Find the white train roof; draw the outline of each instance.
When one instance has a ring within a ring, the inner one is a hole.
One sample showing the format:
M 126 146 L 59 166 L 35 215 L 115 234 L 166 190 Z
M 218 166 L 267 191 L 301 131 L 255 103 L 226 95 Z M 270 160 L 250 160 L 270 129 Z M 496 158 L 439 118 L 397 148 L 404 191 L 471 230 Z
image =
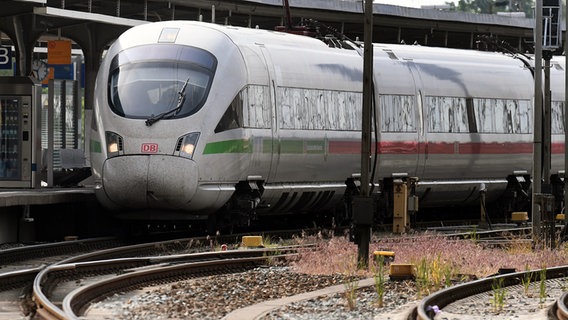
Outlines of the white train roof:
M 415 85 L 423 95 L 468 97 L 532 99 L 533 93 L 530 89 L 534 82 L 531 72 L 522 61 L 507 54 L 471 50 L 427 47 L 412 45 L 374 44 L 376 87 L 380 93 L 393 94 L 415 94 Z M 189 44 L 195 44 L 220 56 L 228 49 L 227 45 L 232 41 L 241 51 L 254 50 L 260 46 L 270 53 L 275 75 L 278 85 L 292 87 L 305 87 L 355 91 L 361 91 L 363 59 L 356 50 L 331 48 L 318 39 L 275 31 L 219 25 L 193 21 L 168 21 L 148 24 L 132 28 L 123 35 L 135 35 L 118 38 L 122 45 L 128 46 L 151 42 L 158 37 L 162 27 L 179 27 L 183 29 L 176 41 Z M 221 34 L 225 36 L 227 41 L 218 40 Z M 210 40 L 217 34 L 217 41 Z

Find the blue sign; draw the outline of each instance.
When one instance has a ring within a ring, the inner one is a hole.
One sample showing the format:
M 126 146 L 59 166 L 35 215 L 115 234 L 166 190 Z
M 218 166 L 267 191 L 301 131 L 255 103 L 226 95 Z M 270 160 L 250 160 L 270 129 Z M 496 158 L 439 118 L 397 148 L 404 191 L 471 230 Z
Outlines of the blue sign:
M 11 47 L 7 46 L 0 46 L 0 69 L 5 69 L 9 70 L 12 69 L 12 54 Z
M 49 67 L 52 67 L 54 70 L 54 79 L 63 80 L 73 80 L 74 78 L 74 71 L 73 64 L 49 64 Z

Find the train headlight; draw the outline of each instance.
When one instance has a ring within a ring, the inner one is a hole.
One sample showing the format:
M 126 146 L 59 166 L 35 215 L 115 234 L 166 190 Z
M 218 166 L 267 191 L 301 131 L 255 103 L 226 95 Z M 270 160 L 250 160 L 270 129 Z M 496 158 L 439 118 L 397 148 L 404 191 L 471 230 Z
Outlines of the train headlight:
M 184 157 L 191 159 L 193 158 L 193 156 L 199 136 L 200 135 L 198 132 L 194 132 L 185 135 L 179 138 L 176 147 L 176 153 L 177 151 L 179 156 Z
M 109 158 L 117 156 L 123 153 L 123 140 L 121 136 L 113 132 L 107 131 L 106 133 L 105 131 L 106 145 L 107 155 Z

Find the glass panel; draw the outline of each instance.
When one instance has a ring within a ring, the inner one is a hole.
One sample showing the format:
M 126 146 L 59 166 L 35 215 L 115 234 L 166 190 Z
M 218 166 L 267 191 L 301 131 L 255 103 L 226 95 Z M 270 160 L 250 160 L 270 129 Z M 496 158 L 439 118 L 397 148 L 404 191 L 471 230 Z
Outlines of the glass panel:
M 449 97 L 426 97 L 426 104 L 429 111 L 429 120 L 428 120 L 430 132 L 450 133 L 465 133 L 469 132 L 469 127 L 468 123 L 466 102 L 465 98 Z
M 322 130 L 346 130 L 355 131 L 360 130 L 362 123 L 361 114 L 362 102 L 362 94 L 358 92 L 334 91 L 315 89 L 311 89 L 289 88 L 283 87 L 278 89 L 278 100 L 280 104 L 280 128 L 287 129 Z
M 530 101 L 524 100 L 489 99 L 474 99 L 474 111 L 476 115 L 476 123 L 478 128 L 478 132 L 483 133 L 532 133 L 532 114 Z
M 476 121 L 478 132 L 483 133 L 490 133 L 494 132 L 493 119 L 491 112 L 491 108 L 490 99 L 474 99 L 473 104 L 474 102 L 474 109 L 476 116 Z
M 533 126 L 532 123 L 532 114 L 531 105 L 530 101 L 526 100 L 518 100 L 518 108 L 517 112 L 518 114 L 518 129 L 517 133 L 526 133 L 524 134 L 532 133 Z
M 270 108 L 271 108 L 269 93 L 269 89 L 267 86 L 251 85 L 246 90 L 246 94 L 244 94 L 248 99 L 248 106 L 249 114 L 247 118 L 247 122 L 246 126 L 257 128 L 271 128 Z
M 20 98 L 16 97 L 0 97 L 0 179 L 9 180 L 17 180 L 21 177 L 19 156 L 20 152 L 19 126 L 20 112 Z
M 382 121 L 381 126 L 383 132 L 416 132 L 416 121 L 414 101 L 414 96 L 402 95 L 381 95 L 379 99 L 380 103 Z
M 109 82 L 109 101 L 114 112 L 120 115 L 131 118 L 146 118 L 166 112 L 175 108 L 182 95 L 186 97 L 180 111 L 171 114 L 170 118 L 177 118 L 187 116 L 197 112 L 204 103 L 211 84 L 216 65 L 215 58 L 205 51 L 194 48 L 176 45 L 152 45 L 128 49 L 118 54 L 112 61 Z
M 552 101 L 551 108 L 551 126 L 552 134 L 563 134 L 564 132 L 564 102 L 560 101 Z

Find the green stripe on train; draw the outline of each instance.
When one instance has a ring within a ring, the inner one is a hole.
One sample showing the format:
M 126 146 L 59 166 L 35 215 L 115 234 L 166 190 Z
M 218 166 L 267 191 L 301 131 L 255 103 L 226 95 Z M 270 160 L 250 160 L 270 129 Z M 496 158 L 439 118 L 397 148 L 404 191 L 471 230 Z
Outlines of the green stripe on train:
M 253 148 L 249 140 L 229 140 L 217 142 L 207 143 L 203 152 L 203 154 L 208 154 L 231 153 L 251 153 Z
M 280 140 L 280 154 L 323 154 L 325 151 L 325 142 L 321 140 L 310 141 L 298 140 Z M 248 140 L 227 140 L 229 141 L 224 141 L 208 143 L 205 147 L 203 154 L 239 153 L 253 153 L 253 144 Z M 267 153 L 272 152 L 273 140 L 269 139 L 264 139 L 262 142 L 262 152 Z M 278 147 L 276 144 L 274 147 Z
M 280 143 L 280 150 L 282 154 L 290 154 L 288 153 L 296 154 L 300 154 L 304 153 L 304 141 L 302 140 L 281 140 Z

